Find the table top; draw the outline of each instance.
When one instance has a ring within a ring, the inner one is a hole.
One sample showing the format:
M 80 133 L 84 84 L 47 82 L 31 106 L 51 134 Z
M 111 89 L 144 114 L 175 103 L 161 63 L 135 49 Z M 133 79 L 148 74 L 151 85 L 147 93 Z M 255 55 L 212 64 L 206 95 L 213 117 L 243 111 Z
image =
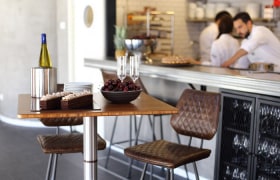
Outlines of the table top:
M 114 116 L 135 115 L 158 114 L 174 114 L 178 112 L 178 109 L 174 107 L 151 96 L 141 92 L 140 96 L 135 100 L 129 103 L 125 104 L 114 104 L 106 100 L 101 93 L 93 93 L 94 106 L 93 110 L 91 109 L 66 110 L 50 110 L 32 111 L 31 109 L 32 99 L 30 94 L 20 94 L 18 100 L 18 113 L 17 118 L 51 118 L 74 117 L 82 117 L 105 116 Z M 96 109 L 96 104 L 98 106 Z

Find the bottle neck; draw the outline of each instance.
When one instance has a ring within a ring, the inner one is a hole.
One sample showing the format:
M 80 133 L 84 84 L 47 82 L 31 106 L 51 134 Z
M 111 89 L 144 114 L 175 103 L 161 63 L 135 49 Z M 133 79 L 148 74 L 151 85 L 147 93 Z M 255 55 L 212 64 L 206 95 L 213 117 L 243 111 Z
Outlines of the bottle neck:
M 46 34 L 42 33 L 44 34 L 41 34 L 41 42 L 42 44 L 46 44 L 47 42 L 46 38 Z

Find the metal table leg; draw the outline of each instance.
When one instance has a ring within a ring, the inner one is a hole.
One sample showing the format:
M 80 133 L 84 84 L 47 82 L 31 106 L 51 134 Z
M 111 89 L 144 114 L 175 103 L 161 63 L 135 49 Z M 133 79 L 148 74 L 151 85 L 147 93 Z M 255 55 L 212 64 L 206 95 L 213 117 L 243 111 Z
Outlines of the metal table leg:
M 84 130 L 83 142 L 84 144 L 84 180 L 97 180 L 97 117 L 85 117 L 83 118 L 84 122 L 84 126 L 83 124 Z

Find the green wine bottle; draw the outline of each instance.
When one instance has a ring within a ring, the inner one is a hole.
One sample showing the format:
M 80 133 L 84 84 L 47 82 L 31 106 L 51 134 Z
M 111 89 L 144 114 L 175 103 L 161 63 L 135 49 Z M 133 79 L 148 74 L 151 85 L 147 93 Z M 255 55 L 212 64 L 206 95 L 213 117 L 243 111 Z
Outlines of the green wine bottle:
M 39 61 L 39 66 L 43 68 L 52 68 L 52 62 L 48 51 L 47 46 L 46 34 L 44 33 L 42 33 L 41 36 L 41 49 Z

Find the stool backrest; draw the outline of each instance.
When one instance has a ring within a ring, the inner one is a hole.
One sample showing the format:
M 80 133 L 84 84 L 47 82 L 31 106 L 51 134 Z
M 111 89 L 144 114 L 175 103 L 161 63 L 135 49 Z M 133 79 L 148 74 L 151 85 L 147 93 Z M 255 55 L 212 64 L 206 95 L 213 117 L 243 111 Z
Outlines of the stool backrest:
M 182 94 L 178 102 L 176 107 L 179 109 L 179 113 L 172 115 L 171 120 L 171 125 L 177 133 L 188 136 L 195 137 L 208 140 L 212 139 L 216 132 L 218 127 L 219 118 L 220 110 L 220 101 L 221 97 L 219 93 L 210 92 L 186 89 Z

